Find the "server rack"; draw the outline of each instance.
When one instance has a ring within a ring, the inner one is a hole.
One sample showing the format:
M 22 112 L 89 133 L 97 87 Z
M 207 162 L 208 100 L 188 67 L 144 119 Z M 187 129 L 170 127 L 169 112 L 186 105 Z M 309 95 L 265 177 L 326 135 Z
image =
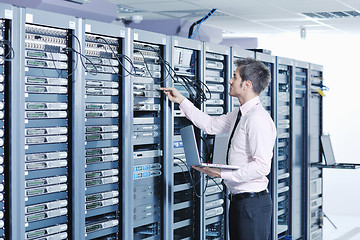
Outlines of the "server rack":
M 276 96 L 276 84 L 276 78 L 277 76 L 275 70 L 276 57 L 274 56 L 258 52 L 255 52 L 255 58 L 260 61 L 264 63 L 267 68 L 269 69 L 271 77 L 269 86 L 260 94 L 260 99 L 266 111 L 273 117 L 274 121 L 276 121 L 275 115 L 276 107 L 275 105 L 276 101 L 275 102 Z
M 271 78 L 269 85 L 260 95 L 260 99 L 265 109 L 270 115 L 275 123 L 277 122 L 277 117 L 276 113 L 277 109 L 276 103 L 277 95 L 277 89 L 276 80 L 277 76 L 276 67 L 276 57 L 266 54 L 258 52 L 255 52 L 255 59 L 256 59 L 264 63 L 267 68 L 269 69 Z M 277 165 L 278 157 L 274 150 L 272 162 L 272 170 L 269 176 L 268 175 L 269 181 L 269 189 L 274 204 L 277 202 L 277 191 L 274 189 L 277 189 L 277 177 L 275 172 L 273 172 Z M 275 207 L 273 211 L 272 235 L 272 239 L 277 239 L 278 237 L 279 228 L 277 223 L 278 221 L 278 212 L 275 212 Z M 277 142 L 275 142 L 274 149 L 277 149 Z
M 71 185 L 72 141 L 71 137 L 72 127 L 72 56 L 68 50 L 72 43 L 71 35 L 75 24 L 75 18 L 56 14 L 49 14 L 44 12 L 28 9 L 19 9 L 15 10 L 15 17 L 18 27 L 19 45 L 15 44 L 14 51 L 18 58 L 19 64 L 18 73 L 12 75 L 20 85 L 12 89 L 11 95 L 19 96 L 18 91 L 23 94 L 17 103 L 11 105 L 12 111 L 12 117 L 18 116 L 22 123 L 14 122 L 11 129 L 15 136 L 15 140 L 23 150 L 16 149 L 17 153 L 11 152 L 11 157 L 12 164 L 19 160 L 17 168 L 12 174 L 20 171 L 16 181 L 21 181 L 12 192 L 12 198 L 16 197 L 20 199 L 16 208 L 23 208 L 12 216 L 11 221 L 17 224 L 11 230 L 10 236 L 14 239 L 33 239 L 41 237 L 48 239 L 53 237 L 64 239 L 69 236 L 71 213 L 70 209 Z M 14 127 L 18 128 L 19 133 L 13 132 Z M 21 174 L 24 177 L 18 178 Z
M 122 106 L 122 96 L 123 76 L 127 73 L 123 67 L 123 56 L 125 47 L 126 29 L 119 26 L 110 26 L 102 23 L 86 20 L 83 38 L 84 44 L 84 54 L 86 58 L 84 61 L 84 78 L 82 91 L 85 100 L 83 110 L 85 117 L 84 130 L 85 150 L 83 155 L 85 172 L 84 178 L 85 184 L 84 208 L 85 210 L 85 239 L 95 239 L 99 238 L 116 239 L 121 235 L 121 227 L 122 212 L 120 207 L 122 196 L 121 192 L 122 186 L 121 180 L 122 164 L 122 121 L 123 117 Z
M 25 147 L 19 149 L 18 145 L 24 146 L 25 142 L 24 130 L 24 100 L 25 102 L 24 94 L 17 95 L 12 94 L 13 89 L 16 89 L 21 92 L 24 93 L 25 86 L 24 81 L 15 81 L 15 79 L 24 79 L 24 62 L 19 54 L 21 53 L 20 48 L 24 53 L 24 24 L 19 21 L 19 18 L 23 20 L 25 16 L 24 11 L 11 6 L 5 5 L 3 8 L 7 14 L 6 18 L 11 19 L 10 35 L 11 45 L 15 54 L 18 53 L 12 60 L 9 67 L 10 67 L 7 78 L 9 88 L 7 100 L 8 100 L 8 109 L 14 109 L 11 111 L 16 111 L 16 109 L 21 109 L 21 110 L 8 116 L 9 119 L 7 127 L 9 136 L 12 136 L 10 140 L 9 146 L 7 150 L 8 156 L 8 172 L 9 174 L 7 178 L 10 184 L 7 188 L 9 189 L 9 196 L 5 199 L 7 199 L 8 214 L 9 216 L 6 222 L 7 237 L 11 239 L 24 239 L 25 231 L 25 167 L 24 165 Z M 19 145 L 10 144 L 13 141 Z M 15 189 L 22 189 L 23 191 L 19 192 Z M 15 39 L 19 39 L 19 41 L 15 41 Z
M 276 115 L 277 139 L 276 146 L 274 149 L 274 154 L 272 174 L 272 185 L 274 214 L 273 215 L 274 224 L 273 238 L 283 238 L 286 236 L 290 235 L 291 209 L 291 179 L 292 173 L 291 160 L 293 150 L 292 139 L 292 127 L 293 123 L 291 113 L 292 109 L 293 97 L 292 89 L 294 77 L 294 61 L 291 59 L 277 57 L 276 72 L 277 72 L 276 85 L 277 96 L 276 99 Z
M 230 64 L 230 48 L 226 46 L 222 46 L 208 43 L 204 43 L 203 78 L 207 99 L 202 105 L 202 110 L 211 116 L 219 116 L 228 112 L 229 108 L 228 84 Z M 205 239 L 222 239 L 226 239 L 226 227 L 227 223 L 226 214 L 226 189 L 220 178 L 213 178 L 206 175 L 204 184 L 205 188 L 204 191 L 205 193 L 202 201 L 204 205 Z M 212 154 L 213 150 L 214 136 L 202 132 L 200 149 L 203 161 L 212 162 Z
M 84 218 L 85 210 L 85 156 L 85 113 L 84 109 L 85 103 L 85 84 L 84 86 L 85 71 L 81 64 L 81 54 L 84 54 L 84 32 L 85 34 L 83 19 L 77 19 L 75 26 L 75 30 L 73 33 L 73 40 L 72 51 L 74 62 L 73 79 L 72 83 L 73 89 L 72 93 L 73 105 L 73 113 L 72 126 L 75 131 L 72 132 L 73 145 L 72 146 L 72 158 L 77 160 L 73 161 L 71 166 L 72 172 L 72 198 L 71 205 L 72 209 L 71 236 L 72 239 L 85 239 L 85 216 Z
M 322 154 L 321 150 L 320 137 L 323 133 L 323 129 L 322 125 L 323 121 L 323 99 L 324 95 L 322 91 L 324 90 L 323 79 L 323 66 L 314 64 L 310 64 L 310 83 L 308 86 L 308 100 L 309 104 L 308 109 L 308 118 L 309 122 L 308 135 L 309 142 L 308 146 L 307 177 L 307 184 L 306 203 L 308 207 L 306 214 L 306 238 L 312 240 L 321 240 L 323 235 L 323 184 L 322 180 L 323 176 L 323 168 L 311 167 L 313 163 L 318 164 L 322 162 Z
M 291 235 L 297 239 L 304 237 L 306 217 L 306 197 L 307 167 L 308 151 L 307 147 L 308 141 L 307 133 L 308 115 L 308 95 L 309 73 L 309 63 L 299 61 L 295 61 L 294 76 L 294 81 L 292 89 L 293 98 L 292 107 L 292 137 L 293 149 L 291 157 Z
M 9 195 L 7 194 L 9 186 L 7 183 L 8 181 L 8 174 L 7 170 L 8 162 L 8 155 L 9 137 L 7 132 L 9 128 L 7 126 L 9 120 L 7 112 L 8 112 L 7 106 L 8 104 L 8 87 L 9 69 L 10 65 L 9 61 L 11 61 L 14 56 L 11 50 L 12 48 L 10 42 L 10 20 L 2 18 L 0 18 L 0 239 L 4 240 L 7 235 L 8 227 L 7 229 L 8 223 L 6 218 L 7 214 L 7 209 L 8 199 L 4 198 Z
M 165 220 L 167 216 L 165 204 L 167 184 L 166 174 L 168 169 L 165 165 L 169 162 L 165 157 L 167 154 L 167 139 L 169 129 L 165 127 L 167 122 L 168 110 L 165 106 L 164 95 L 157 89 L 165 85 L 166 81 L 163 60 L 165 59 L 166 49 L 166 35 L 158 34 L 137 30 L 132 30 L 131 37 L 130 48 L 134 71 L 131 78 L 131 96 L 130 100 L 131 112 L 131 149 L 127 149 L 133 155 L 127 160 L 131 162 L 128 170 L 133 173 L 131 179 L 129 179 L 131 188 L 126 197 L 128 200 L 128 207 L 132 212 L 130 221 L 132 225 L 130 229 L 124 229 L 124 231 L 132 231 L 129 235 L 133 239 L 163 239 L 167 233 L 168 224 Z
M 239 59 L 251 58 L 255 58 L 255 53 L 252 51 L 247 50 L 233 47 L 231 47 L 231 69 L 229 78 L 232 78 L 234 73 L 236 70 L 236 68 L 235 61 Z M 237 98 L 235 97 L 230 97 L 230 102 L 229 100 L 230 107 L 230 111 L 233 111 L 235 108 L 240 107 L 240 104 Z
M 204 221 L 201 214 L 204 214 L 204 206 L 201 202 L 200 198 L 202 186 L 202 176 L 192 169 L 188 169 L 184 162 L 186 161 L 183 148 L 180 132 L 181 128 L 191 124 L 191 123 L 180 110 L 177 104 L 173 104 L 173 137 L 172 141 L 173 149 L 173 184 L 171 196 L 173 198 L 172 202 L 173 216 L 173 239 L 191 240 L 200 239 L 204 239 Z M 170 37 L 171 54 L 171 65 L 175 72 L 172 86 L 176 88 L 199 108 L 202 108 L 194 87 L 187 88 L 187 86 L 200 86 L 200 81 L 202 74 L 200 70 L 202 65 L 201 59 L 203 47 L 202 43 L 198 41 L 176 37 Z M 200 142 L 200 131 L 196 130 L 198 145 Z M 194 182 L 200 182 L 200 184 L 194 186 Z M 192 175 L 194 180 L 190 181 Z

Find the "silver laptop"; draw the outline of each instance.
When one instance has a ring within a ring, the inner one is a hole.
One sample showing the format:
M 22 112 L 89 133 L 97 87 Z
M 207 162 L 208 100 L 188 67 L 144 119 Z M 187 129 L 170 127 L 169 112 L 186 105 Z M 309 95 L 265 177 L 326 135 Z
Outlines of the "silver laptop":
M 212 163 L 214 164 L 200 162 L 201 161 L 196 140 L 194 129 L 192 125 L 185 127 L 180 130 L 181 135 L 185 154 L 187 164 L 190 169 L 192 166 L 211 167 L 221 168 L 228 169 L 237 169 L 240 167 L 238 166 L 222 164 L 218 164 Z M 226 156 L 226 150 L 225 152 L 225 158 Z M 215 141 L 214 145 L 215 143 L 216 145 L 216 139 Z
M 332 146 L 330 138 L 330 135 L 322 135 L 320 139 L 324 157 L 325 159 L 326 165 L 331 166 L 337 167 L 342 168 L 340 167 L 347 168 L 356 168 L 360 167 L 360 163 L 337 163 L 335 159 L 335 157 Z

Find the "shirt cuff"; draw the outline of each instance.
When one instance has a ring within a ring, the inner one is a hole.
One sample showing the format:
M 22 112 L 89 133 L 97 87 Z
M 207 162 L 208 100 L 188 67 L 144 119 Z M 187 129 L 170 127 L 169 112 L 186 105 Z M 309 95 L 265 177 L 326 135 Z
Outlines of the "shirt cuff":
M 232 174 L 233 170 L 229 169 L 221 169 L 221 173 L 220 174 L 222 179 L 227 180 L 227 181 L 232 180 Z
M 189 100 L 186 98 L 179 104 L 180 109 L 184 112 L 185 111 L 193 106 L 193 103 Z

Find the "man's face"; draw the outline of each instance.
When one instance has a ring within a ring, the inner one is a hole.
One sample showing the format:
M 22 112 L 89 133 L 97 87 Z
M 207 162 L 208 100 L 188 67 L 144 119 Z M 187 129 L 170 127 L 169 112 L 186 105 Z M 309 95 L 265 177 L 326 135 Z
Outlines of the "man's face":
M 238 66 L 237 68 L 229 82 L 230 86 L 230 88 L 229 95 L 235 97 L 240 97 L 243 92 L 242 86 L 243 88 L 242 80 L 240 76 L 240 69 Z

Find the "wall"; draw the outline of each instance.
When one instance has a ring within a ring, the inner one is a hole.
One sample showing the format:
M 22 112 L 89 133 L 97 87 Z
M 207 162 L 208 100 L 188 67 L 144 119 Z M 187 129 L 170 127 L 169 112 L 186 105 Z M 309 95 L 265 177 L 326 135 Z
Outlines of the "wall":
M 359 99 L 360 81 L 360 73 L 359 75 L 360 63 L 359 59 L 360 53 L 360 35 L 353 35 L 342 33 L 331 34 L 321 33 L 315 34 L 310 32 L 305 40 L 301 40 L 299 34 L 293 35 L 289 34 L 268 36 L 259 36 L 259 48 L 271 49 L 273 55 L 292 58 L 317 63 L 324 66 L 324 82 L 329 88 L 324 99 L 324 133 L 331 133 L 333 148 L 337 162 L 355 162 L 360 163 L 360 129 L 359 125 L 360 115 Z M 324 169 L 324 211 L 331 218 L 332 215 L 360 216 L 360 170 L 344 170 Z

